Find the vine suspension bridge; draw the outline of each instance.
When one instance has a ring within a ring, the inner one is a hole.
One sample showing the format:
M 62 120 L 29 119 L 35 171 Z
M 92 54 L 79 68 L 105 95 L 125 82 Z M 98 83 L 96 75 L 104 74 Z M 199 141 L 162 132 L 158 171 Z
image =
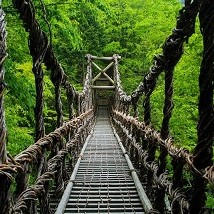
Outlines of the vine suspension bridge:
M 165 42 L 163 46 L 163 53 L 154 57 L 154 63 L 138 87 L 131 95 L 127 95 L 121 85 L 118 65 L 121 57 L 116 54 L 111 57 L 99 57 L 88 54 L 86 58 L 87 62 L 87 70 L 84 86 L 81 93 L 75 90 L 57 59 L 46 34 L 41 28 L 35 14 L 34 6 L 32 1 L 13 0 L 14 6 L 19 14 L 25 29 L 29 34 L 29 47 L 33 62 L 33 70 L 36 85 L 35 126 L 36 142 L 13 158 L 8 154 L 6 148 L 6 138 L 7 134 L 3 104 L 5 86 L 3 64 L 7 56 L 6 44 L 5 13 L 0 9 L 0 95 L 0 213 L 44 213 L 162 213 L 184 213 L 197 214 L 214 212 L 206 207 L 206 197 L 214 183 L 213 149 L 214 131 L 214 116 L 213 103 L 214 73 L 214 2 L 210 0 L 200 0 L 186 1 L 184 7 L 180 12 L 175 29 Z M 173 74 L 174 68 L 182 56 L 184 44 L 194 32 L 196 18 L 198 14 L 204 43 L 204 49 L 199 78 L 199 114 L 197 130 L 198 136 L 198 141 L 193 152 L 181 147 L 175 146 L 170 135 L 169 124 L 173 108 Z M 43 86 L 43 63 L 51 73 L 51 80 L 55 88 L 55 106 L 57 117 L 57 129 L 46 135 L 43 114 L 44 105 Z M 155 130 L 151 121 L 151 95 L 156 88 L 156 81 L 161 72 L 165 72 L 165 97 L 163 111 L 162 127 L 160 131 Z M 62 101 L 61 94 L 62 89 L 66 91 L 69 116 L 70 121 L 63 121 Z M 143 98 L 143 120 L 139 119 L 138 106 Z M 32 173 L 37 176 L 34 184 L 30 184 L 28 177 Z M 168 165 L 173 169 L 169 174 L 167 170 Z M 186 173 L 190 175 L 187 179 Z

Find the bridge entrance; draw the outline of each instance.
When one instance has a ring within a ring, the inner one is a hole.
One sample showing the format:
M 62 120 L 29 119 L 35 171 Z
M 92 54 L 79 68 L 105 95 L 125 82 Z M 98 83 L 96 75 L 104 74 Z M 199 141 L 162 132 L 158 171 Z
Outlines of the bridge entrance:
M 114 93 L 115 87 L 115 72 L 117 68 L 117 64 L 115 62 L 115 55 L 112 57 L 99 57 L 88 55 L 87 56 L 88 63 L 87 68 L 90 74 L 90 84 L 91 88 L 93 91 L 93 98 L 96 104 L 100 106 L 105 106 L 109 105 L 109 104 L 112 99 Z

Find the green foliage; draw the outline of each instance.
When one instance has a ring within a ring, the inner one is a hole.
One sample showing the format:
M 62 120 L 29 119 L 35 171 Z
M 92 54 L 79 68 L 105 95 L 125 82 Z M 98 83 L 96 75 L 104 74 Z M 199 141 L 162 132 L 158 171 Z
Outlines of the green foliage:
M 214 186 L 209 186 L 209 193 L 208 191 L 206 198 L 207 196 L 206 207 L 211 209 L 213 212 L 214 204 L 214 196 L 213 198 L 214 194 Z
M 6 107 L 6 119 L 8 131 L 8 139 L 9 141 L 8 146 L 8 150 L 12 155 L 16 155 L 17 154 L 28 147 L 32 142 L 34 142 L 32 135 L 33 134 L 33 130 L 29 123 L 30 122 L 26 119 L 27 117 L 27 113 L 21 106 L 17 105 L 14 105 L 10 107 Z M 6 104 L 8 100 L 9 101 L 10 100 L 6 99 Z
M 198 22 L 197 24 L 196 33 L 190 38 L 189 43 L 185 46 L 185 50 L 182 58 L 176 67 L 174 74 L 174 96 L 173 94 L 174 106 L 173 115 L 170 124 L 171 134 L 176 142 L 179 146 L 183 146 L 190 150 L 192 150 L 196 144 L 197 140 L 196 126 L 197 126 L 198 111 L 197 109 L 199 89 L 198 84 L 198 79 L 202 54 L 202 39 L 199 30 Z M 163 116 L 162 112 L 164 99 L 164 75 L 159 78 L 158 86 L 153 94 L 152 100 L 153 108 L 153 121 L 155 126 L 160 129 L 161 125 L 161 121 Z
M 33 76 L 28 73 L 31 68 L 31 64 L 28 62 L 21 64 L 17 63 L 14 69 L 12 64 L 9 68 L 10 60 L 8 60 L 6 68 L 8 73 L 6 81 L 10 83 L 8 87 L 7 93 L 5 97 L 6 120 L 8 131 L 8 141 L 9 139 L 8 149 L 13 155 L 28 147 L 33 141 L 33 134 L 34 114 L 35 92 Z

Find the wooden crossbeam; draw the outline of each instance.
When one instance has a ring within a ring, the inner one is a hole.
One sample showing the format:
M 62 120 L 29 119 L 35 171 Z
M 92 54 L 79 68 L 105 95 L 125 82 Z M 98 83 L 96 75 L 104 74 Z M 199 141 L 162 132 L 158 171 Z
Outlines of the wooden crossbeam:
M 92 89 L 114 89 L 116 87 L 114 86 L 91 86 Z
M 92 83 L 93 83 L 98 80 L 101 75 L 103 74 L 109 81 L 110 82 L 114 85 L 114 81 L 111 77 L 110 78 L 108 74 L 106 74 L 106 71 L 114 65 L 114 62 L 112 62 L 107 66 L 103 69 L 100 68 L 96 63 L 92 62 L 92 63 L 100 72 L 100 73 L 96 75 L 92 81 Z
M 97 64 L 92 61 L 92 63 L 99 71 L 103 71 L 102 70 Z

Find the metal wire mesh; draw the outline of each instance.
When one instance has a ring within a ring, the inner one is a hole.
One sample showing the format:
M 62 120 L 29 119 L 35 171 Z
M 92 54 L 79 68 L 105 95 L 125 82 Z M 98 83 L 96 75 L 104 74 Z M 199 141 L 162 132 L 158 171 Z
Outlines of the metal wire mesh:
M 142 206 L 127 164 L 120 147 L 113 133 L 106 110 L 105 108 L 101 108 L 98 114 L 98 118 L 95 126 L 93 135 L 89 141 L 82 158 L 70 196 L 69 200 L 66 207 L 65 213 L 144 213 Z

